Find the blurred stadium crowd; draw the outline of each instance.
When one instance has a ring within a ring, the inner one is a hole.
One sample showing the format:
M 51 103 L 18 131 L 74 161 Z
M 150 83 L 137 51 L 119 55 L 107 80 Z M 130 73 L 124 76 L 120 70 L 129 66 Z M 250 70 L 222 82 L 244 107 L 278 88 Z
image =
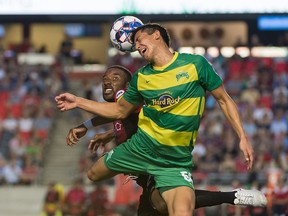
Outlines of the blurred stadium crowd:
M 260 189 L 267 195 L 269 202 L 268 208 L 257 214 L 260 210 L 234 208 L 230 211 L 242 211 L 242 215 L 265 215 L 265 212 L 278 212 L 287 215 L 288 197 L 287 175 L 288 169 L 288 58 L 248 57 L 243 58 L 237 55 L 227 58 L 222 56 L 212 57 L 206 54 L 206 58 L 212 63 L 215 69 L 223 79 L 228 92 L 236 102 L 239 108 L 245 129 L 254 148 L 255 154 L 254 170 L 247 172 L 241 153 L 238 148 L 238 140 L 213 98 L 208 94 L 206 100 L 206 109 L 200 127 L 197 143 L 193 152 L 194 160 L 194 167 L 193 176 L 195 184 L 207 187 L 212 186 L 216 190 L 221 186 L 235 188 L 240 186 Z M 6 57 L 4 46 L 0 50 L 0 173 L 0 187 L 7 185 L 25 185 L 38 184 L 39 171 L 43 165 L 43 152 L 49 139 L 49 134 L 55 121 L 55 113 L 54 96 L 60 92 L 69 90 L 69 79 L 64 69 L 65 63 L 59 54 L 58 61 L 52 66 L 19 64 L 16 57 Z M 75 191 L 73 196 L 67 191 L 60 193 L 52 182 L 47 191 L 46 200 L 53 199 L 60 202 L 61 210 L 68 215 L 79 215 L 86 211 L 88 216 L 111 214 L 111 204 L 106 186 L 114 186 L 119 192 L 118 202 L 115 195 L 114 206 L 118 206 L 120 212 L 126 211 L 125 216 L 136 214 L 138 196 L 141 192 L 137 186 L 132 183 L 127 191 L 121 191 L 124 176 L 120 176 L 95 187 L 95 191 L 87 192 L 84 187 L 88 182 L 78 180 L 69 190 Z M 145 63 L 138 58 L 134 58 L 128 54 L 117 54 L 111 59 L 109 64 L 120 64 L 134 71 Z M 88 153 L 85 145 L 79 165 L 79 175 L 85 179 L 85 171 L 96 158 Z M 99 89 L 99 83 L 91 83 L 86 95 L 91 99 L 101 97 L 101 91 L 95 91 L 91 89 Z M 74 213 L 66 210 L 70 199 L 82 204 L 80 209 L 76 206 L 71 207 Z M 96 208 L 92 208 L 91 203 L 102 203 Z M 62 207 L 61 202 L 66 203 L 66 209 Z M 123 198 L 123 192 L 127 196 Z M 202 215 L 199 210 L 198 215 Z

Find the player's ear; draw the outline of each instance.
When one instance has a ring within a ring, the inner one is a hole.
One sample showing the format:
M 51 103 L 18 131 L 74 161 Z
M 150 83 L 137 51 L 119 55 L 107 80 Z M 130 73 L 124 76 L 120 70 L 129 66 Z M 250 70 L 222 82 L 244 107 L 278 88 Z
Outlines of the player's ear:
M 159 39 L 161 36 L 159 31 L 157 30 L 153 33 L 156 40 L 160 40 Z

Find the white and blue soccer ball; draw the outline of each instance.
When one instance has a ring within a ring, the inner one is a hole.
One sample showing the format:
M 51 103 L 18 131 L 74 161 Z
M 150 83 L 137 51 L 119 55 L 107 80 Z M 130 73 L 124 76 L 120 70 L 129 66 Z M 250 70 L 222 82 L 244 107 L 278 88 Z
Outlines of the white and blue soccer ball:
M 117 49 L 123 52 L 131 52 L 135 51 L 135 46 L 133 42 L 132 42 L 130 38 L 131 34 L 132 31 L 138 27 L 143 25 L 143 23 L 139 18 L 132 16 L 123 16 L 114 21 L 114 22 L 111 28 L 110 33 L 110 39 L 112 43 L 113 46 Z

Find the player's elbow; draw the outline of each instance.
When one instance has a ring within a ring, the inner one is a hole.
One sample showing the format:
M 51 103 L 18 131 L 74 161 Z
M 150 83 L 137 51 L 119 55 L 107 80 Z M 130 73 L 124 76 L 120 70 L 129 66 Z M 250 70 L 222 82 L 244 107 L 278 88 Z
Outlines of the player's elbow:
M 130 115 L 128 113 L 120 112 L 118 115 L 118 119 L 121 120 L 125 119 Z
M 116 119 L 121 120 L 125 119 L 129 116 L 130 112 L 128 111 L 129 110 L 121 107 L 117 110 L 116 115 Z
M 124 99 L 121 99 L 117 104 L 116 108 L 117 118 L 117 119 L 122 120 L 127 118 L 137 107 L 137 106 L 132 104 L 128 102 Z
M 91 169 L 90 168 L 87 172 L 87 175 L 88 179 L 92 181 L 93 182 L 97 182 L 101 180 L 98 176 L 97 173 L 96 173 Z

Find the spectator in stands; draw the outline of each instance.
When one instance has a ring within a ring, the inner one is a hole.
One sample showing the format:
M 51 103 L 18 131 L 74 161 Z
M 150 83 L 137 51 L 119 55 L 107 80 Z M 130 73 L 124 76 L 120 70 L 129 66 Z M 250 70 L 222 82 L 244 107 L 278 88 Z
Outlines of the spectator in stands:
M 0 62 L 0 85 L 1 83 L 0 88 L 0 92 L 4 91 L 6 89 L 4 83 L 5 83 L 5 79 L 7 76 L 6 71 L 4 67 L 4 64 Z
M 42 153 L 45 141 L 41 137 L 33 136 L 29 142 L 28 143 L 26 147 L 26 156 L 30 158 L 30 159 L 33 164 L 38 164 L 36 165 L 41 166 L 42 164 Z
M 30 185 L 34 183 L 35 182 L 39 167 L 38 164 L 34 163 L 30 157 L 26 155 L 23 159 L 24 160 L 23 165 L 21 180 L 21 183 L 25 185 Z
M 288 131 L 288 122 L 286 118 L 285 117 L 285 113 L 283 109 L 276 109 L 274 112 L 274 117 L 271 122 L 270 130 L 271 132 L 274 136 L 276 138 L 282 134 L 286 134 Z
M 48 138 L 49 129 L 51 128 L 52 122 L 49 116 L 49 112 L 45 112 L 47 111 L 44 109 L 38 109 L 37 115 L 35 117 L 33 123 L 33 127 L 35 131 L 35 132 L 40 138 L 44 139 Z
M 21 183 L 22 173 L 23 171 L 17 160 L 18 159 L 13 158 L 4 166 L 3 171 L 4 179 L 7 184 L 12 185 L 17 185 Z
M 274 79 L 273 74 L 273 70 L 269 67 L 271 67 L 270 63 L 266 63 L 268 64 L 266 67 L 266 65 L 261 68 L 258 69 L 258 74 L 257 78 L 258 78 L 257 82 L 257 86 L 261 94 L 264 91 L 272 92 L 273 90 L 273 81 Z M 265 65 L 265 62 L 264 63 Z
M 5 183 L 4 176 L 4 168 L 6 164 L 6 161 L 4 157 L 0 154 L 0 185 L 4 184 Z
M 286 183 L 285 185 L 285 179 L 284 181 L 283 177 L 278 180 L 277 184 L 274 189 L 272 196 L 272 208 L 273 216 L 282 216 L 287 215 L 288 211 L 288 187 Z
M 25 183 L 28 178 L 25 177 L 29 176 L 41 165 L 42 157 L 42 149 L 45 142 L 42 140 L 41 144 L 28 139 L 19 138 L 19 132 L 23 135 L 23 131 L 19 130 L 20 117 L 27 114 L 33 124 L 22 124 L 25 120 L 22 121 L 20 129 L 29 130 L 29 137 L 32 139 L 35 126 L 42 129 L 44 124 L 41 123 L 41 127 L 35 120 L 36 114 L 40 104 L 41 104 L 41 110 L 48 113 L 50 122 L 53 121 L 54 111 L 54 106 L 52 106 L 51 100 L 57 90 L 58 77 L 53 77 L 55 74 L 51 67 L 40 65 L 32 66 L 28 64 L 19 65 L 16 56 L 11 57 L 8 56 L 9 52 L 5 52 L 4 55 L 0 55 L 0 141 L 0 154 L 4 157 L 5 165 L 5 170 L 4 167 L 4 162 L 0 166 L 2 179 L 6 181 L 4 177 L 4 170 L 7 178 L 12 184 Z M 35 131 L 40 133 L 35 135 L 42 135 L 48 137 L 48 135 L 37 131 Z M 17 173 L 17 170 L 21 170 L 22 174 L 20 177 Z M 26 157 L 30 157 L 28 160 L 33 162 L 26 162 Z M 12 181 L 13 177 L 17 179 L 16 181 Z M 28 166 L 24 164 L 31 164 Z M 38 149 L 40 150 L 38 155 Z
M 226 86 L 225 84 L 228 93 L 230 94 L 232 98 L 237 99 L 238 99 L 241 92 L 244 86 L 244 82 L 243 79 L 239 73 L 235 73 L 231 78 L 226 81 Z
M 30 108 L 29 107 L 25 107 L 25 109 L 23 111 L 23 115 L 19 120 L 19 129 L 21 138 L 24 140 L 28 143 L 29 142 L 32 135 L 33 129 L 33 119 L 32 115 L 35 113 L 32 113 Z
M 212 145 L 208 147 L 205 155 L 199 163 L 198 165 L 199 169 L 200 170 L 206 173 L 214 172 L 217 173 L 219 168 L 219 158 L 214 154 L 214 150 L 215 150 L 212 146 Z
M 246 88 L 240 92 L 240 98 L 241 102 L 246 102 L 251 105 L 254 106 L 258 101 L 260 97 L 259 89 L 258 91 L 257 88 L 250 82 L 248 82 L 247 87 L 248 88 Z
M 24 154 L 26 153 L 26 149 L 27 143 L 26 144 L 24 140 L 22 140 L 19 132 L 20 131 L 16 131 L 15 135 L 9 140 L 8 145 L 9 143 L 9 148 L 10 156 L 14 155 L 15 156 L 19 158 L 23 158 Z
M 0 142 L 0 153 L 6 158 L 10 157 L 9 156 L 9 142 L 14 136 L 19 125 L 19 120 L 13 116 L 13 114 L 9 112 L 7 117 L 3 119 L 2 124 L 2 130 Z
M 83 186 L 83 180 L 80 178 L 75 180 L 73 185 L 66 194 L 65 196 L 64 205 L 64 215 L 75 216 L 81 216 L 86 212 L 87 208 L 87 195 L 85 190 Z
M 263 103 L 258 102 L 257 106 L 254 108 L 253 117 L 258 127 L 269 129 L 270 128 L 270 124 L 273 118 L 273 113 L 271 109 L 265 106 L 265 104 Z
M 88 207 L 87 216 L 91 216 L 106 215 L 109 213 L 109 210 L 111 206 L 111 204 L 108 197 L 108 191 L 103 184 L 100 183 L 94 186 L 94 190 L 89 193 L 88 198 Z
M 248 137 L 251 141 L 257 132 L 257 127 L 253 118 L 251 114 L 251 113 L 248 112 L 243 115 L 242 114 L 243 123 L 243 127 L 246 132 Z
M 71 53 L 73 49 L 74 45 L 72 38 L 72 37 L 66 34 L 65 33 L 63 41 L 61 41 L 59 51 L 60 62 L 67 65 L 71 65 L 73 62 L 72 58 Z
M 62 215 L 61 206 L 62 208 L 61 202 L 60 195 L 58 191 L 56 190 L 55 185 L 57 185 L 53 182 L 49 184 L 48 189 L 45 196 L 44 200 L 43 207 L 41 214 L 41 216 L 62 216 Z
M 219 165 L 219 171 L 223 173 L 227 172 L 230 173 L 235 173 L 236 171 L 235 157 L 234 159 L 231 154 L 227 153 L 224 155 L 224 159 Z

